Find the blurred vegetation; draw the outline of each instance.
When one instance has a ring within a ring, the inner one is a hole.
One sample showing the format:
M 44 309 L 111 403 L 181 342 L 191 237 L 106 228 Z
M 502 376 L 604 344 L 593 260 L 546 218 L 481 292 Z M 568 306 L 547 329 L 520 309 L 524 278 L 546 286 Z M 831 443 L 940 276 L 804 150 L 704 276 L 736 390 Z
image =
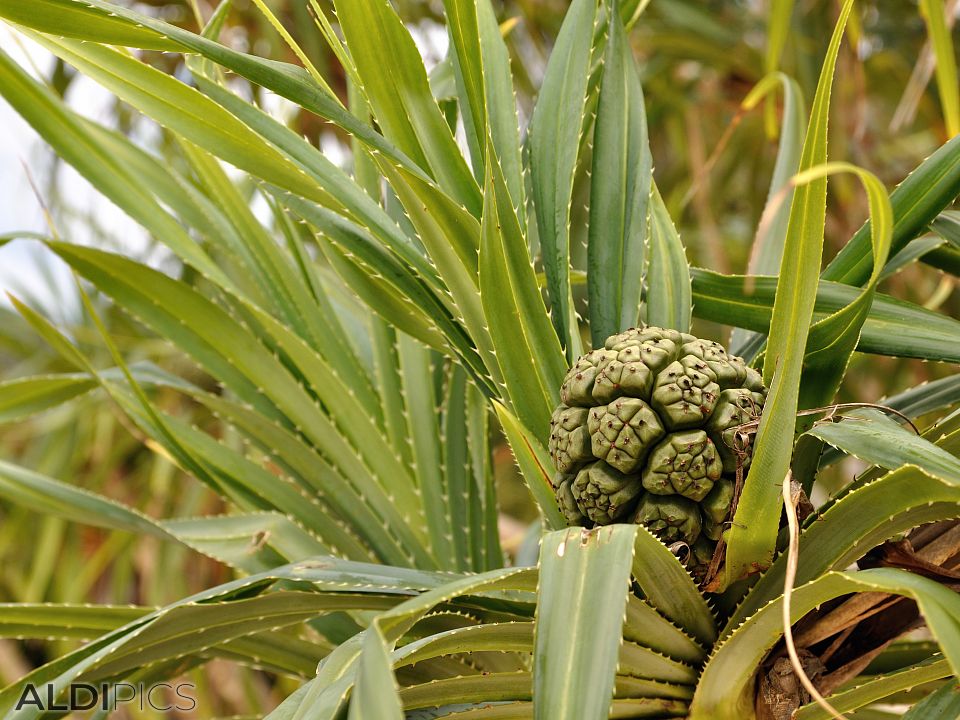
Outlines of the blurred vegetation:
M 747 114 L 740 111 L 741 100 L 767 71 L 769 4 L 766 0 L 654 0 L 634 27 L 631 38 L 642 72 L 656 178 L 694 264 L 724 272 L 745 272 L 754 229 L 763 210 L 778 140 L 767 128 L 764 104 Z M 937 92 L 926 28 L 916 2 L 859 2 L 858 20 L 841 52 L 834 92 L 829 153 L 873 171 L 890 189 L 948 137 Z M 122 533 L 85 528 L 0 501 L 0 602 L 86 602 L 160 605 L 225 580 L 231 571 L 181 548 Z M 115 498 L 156 517 L 186 517 L 217 512 L 222 501 L 157 453 L 147 451 L 135 430 L 100 392 L 34 420 L 0 428 L 0 456 Z M 568 3 L 561 0 L 510 0 L 496 4 L 512 57 L 521 111 L 529 115 L 548 52 Z M 838 3 L 828 0 L 798 0 L 780 60 L 781 67 L 798 80 L 808 101 L 812 97 L 825 45 L 835 22 Z M 256 717 L 295 687 L 284 685 L 271 697 L 273 677 L 216 662 L 192 676 L 209 698 L 199 706 Z M 873 400 L 946 374 L 940 367 L 913 360 L 871 356 L 867 364 L 856 356 L 839 400 Z M 0 307 L 0 378 L 72 370 L 12 311 Z M 111 246 L 119 240 L 64 192 L 61 168 L 52 156 L 32 154 L 30 171 L 60 233 L 81 224 L 96 242 Z M 22 298 L 60 322 L 87 353 L 111 362 L 73 290 L 51 278 L 46 287 L 30 289 L 36 298 Z M 324 44 L 304 0 L 273 0 L 269 5 L 338 94 L 347 98 L 346 79 Z M 150 362 L 182 375 L 192 372 L 188 365 L 109 302 L 97 308 L 123 353 L 132 362 Z M 289 62 L 298 60 L 250 0 L 235 0 L 223 39 L 238 49 Z M 535 513 L 504 444 L 496 455 L 504 547 L 518 552 Z M 960 316 L 960 296 L 936 269 L 917 263 L 884 282 L 883 292 Z M 831 180 L 827 222 L 827 261 L 867 217 L 866 202 L 854 176 Z M 440 0 L 399 0 L 394 3 L 415 29 L 422 51 L 440 83 L 446 43 Z M 0 642 L 0 686 L 63 652 L 70 642 Z M 195 31 L 214 9 L 207 0 L 138 0 L 136 7 Z M 152 139 L 154 152 L 178 158 L 169 138 L 132 109 L 118 103 L 112 110 L 112 124 L 127 135 Z M 334 151 L 348 141 L 316 116 L 300 113 L 285 119 L 315 145 Z M 76 74 L 58 60 L 46 81 L 83 112 Z M 216 433 L 216 422 L 172 392 L 157 403 Z M 150 63 L 182 78 L 188 75 L 178 56 L 145 52 Z M 584 201 L 574 204 L 574 248 L 585 246 Z M 702 326 L 697 334 L 720 338 L 724 328 Z M 249 88 L 254 98 L 286 108 L 285 101 L 258 96 L 264 91 Z

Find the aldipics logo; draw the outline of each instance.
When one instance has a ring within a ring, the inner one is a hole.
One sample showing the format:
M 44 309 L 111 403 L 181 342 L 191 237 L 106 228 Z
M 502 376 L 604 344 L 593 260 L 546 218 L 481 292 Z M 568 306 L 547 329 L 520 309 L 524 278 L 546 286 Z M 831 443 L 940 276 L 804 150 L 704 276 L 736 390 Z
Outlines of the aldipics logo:
M 178 711 L 186 712 L 196 708 L 196 700 L 190 692 L 196 688 L 192 683 L 171 684 L 164 682 L 147 685 L 118 682 L 114 683 L 103 683 L 98 686 L 87 683 L 75 683 L 59 690 L 54 684 L 36 685 L 29 683 L 24 686 L 15 709 L 19 710 L 30 707 L 43 711 L 82 711 L 96 708 L 103 711 L 113 711 L 122 706 L 137 706 L 141 712 L 149 708 L 159 712 Z

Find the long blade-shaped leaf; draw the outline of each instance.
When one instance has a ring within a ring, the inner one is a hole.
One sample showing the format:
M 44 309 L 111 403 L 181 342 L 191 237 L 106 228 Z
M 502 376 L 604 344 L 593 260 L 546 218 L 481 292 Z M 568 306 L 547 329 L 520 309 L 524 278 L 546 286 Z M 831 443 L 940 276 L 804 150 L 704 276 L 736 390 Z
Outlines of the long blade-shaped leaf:
M 715 640 L 717 633 L 715 622 L 708 604 L 691 577 L 673 554 L 658 538 L 641 526 L 637 531 L 633 568 L 633 575 L 647 601 L 668 619 L 705 645 L 709 645 Z
M 0 636 L 18 638 L 71 638 L 90 639 L 149 613 L 151 608 L 131 606 L 55 604 L 3 603 L 0 607 Z
M 691 285 L 689 266 L 681 240 L 658 189 L 654 183 L 650 203 L 649 261 L 646 276 L 647 280 L 646 303 L 646 323 L 657 326 L 676 329 L 685 332 L 689 331 L 692 308 Z
M 450 44 L 448 59 L 454 71 L 460 110 L 475 175 L 479 178 L 483 178 L 487 129 L 487 108 L 478 15 L 479 5 L 475 0 L 444 0 L 443 4 Z
M 814 426 L 807 434 L 813 435 L 855 457 L 890 470 L 895 470 L 904 465 L 912 464 L 937 477 L 960 476 L 960 460 L 934 443 L 901 426 L 887 415 L 872 409 L 855 410 L 838 423 L 823 423 Z
M 567 352 L 567 358 L 570 362 L 579 355 L 581 345 L 572 299 L 569 274 L 570 210 L 579 141 L 585 106 L 595 19 L 597 8 L 596 0 L 574 0 L 566 15 L 546 70 L 543 83 L 530 125 L 529 135 L 533 196 L 554 327 Z
M 447 374 L 445 393 L 443 399 L 441 423 L 441 466 L 444 476 L 444 488 L 446 495 L 446 511 L 449 521 L 455 567 L 463 571 L 486 569 L 477 566 L 478 557 L 472 557 L 474 534 L 482 532 L 481 528 L 472 525 L 470 515 L 472 503 L 482 506 L 483 500 L 475 493 L 470 493 L 473 482 L 470 473 L 467 379 L 462 367 L 454 365 Z
M 36 41 L 162 125 L 170 128 L 209 152 L 262 179 L 325 205 L 336 201 L 299 167 L 290 161 L 234 116 L 198 91 L 168 75 L 117 50 L 105 46 L 66 39 L 57 39 L 37 33 L 25 31 Z
M 517 109 L 510 56 L 505 43 L 490 0 L 476 0 L 485 93 L 489 134 L 514 205 L 518 210 L 521 226 L 526 227 L 526 194 Z
M 764 97 L 770 98 L 769 93 L 780 85 L 783 90 L 783 120 L 775 165 L 765 205 L 755 235 L 748 268 L 748 275 L 773 275 L 779 270 L 786 235 L 793 192 L 788 182 L 796 172 L 804 140 L 806 111 L 803 95 L 799 85 L 795 80 L 779 72 L 770 73 L 755 86 L 740 105 L 745 110 L 752 108 Z M 755 334 L 736 327 L 731 335 L 730 348 L 732 353 L 742 356 L 750 343 L 755 340 Z M 775 12 L 771 8 L 771 23 Z M 792 10 L 792 0 L 788 2 Z
M 375 382 L 383 408 L 386 436 L 395 451 L 409 468 L 413 466 L 412 449 L 408 443 L 407 425 L 404 400 L 401 387 L 396 329 L 384 322 L 379 316 L 375 315 L 370 318 L 370 326 L 373 349 Z
M 104 36 L 100 20 L 105 13 L 113 19 L 112 23 L 125 23 L 131 31 L 130 41 L 135 39 L 133 32 L 143 37 L 145 44 L 133 43 L 139 47 L 152 47 L 156 37 L 143 31 L 147 29 L 161 35 L 175 45 L 178 51 L 197 53 L 230 69 L 254 83 L 265 87 L 338 125 L 370 147 L 384 153 L 412 170 L 417 170 L 416 164 L 369 126 L 347 111 L 337 99 L 316 83 L 306 70 L 298 66 L 277 62 L 238 52 L 209 39 L 106 0 L 38 0 L 30 5 L 30 13 L 20 13 L 21 0 L 0 0 L 0 17 L 16 18 L 26 26 L 56 36 L 99 42 L 111 42 L 111 36 Z M 92 17 L 96 22 L 73 22 L 66 26 L 62 19 L 65 11 L 79 17 Z
M 946 315 L 875 292 L 872 306 L 864 323 L 857 349 L 863 352 L 955 362 L 960 362 L 960 322 Z M 702 318 L 763 332 L 769 327 L 777 282 L 777 277 L 729 276 L 695 268 L 692 272 L 695 315 Z M 854 302 L 861 289 L 843 284 L 821 281 L 817 292 L 814 318 L 820 320 Z
M 169 538 L 167 532 L 146 516 L 136 511 L 109 499 L 4 461 L 0 461 L 0 495 L 20 505 L 44 509 L 48 513 L 86 524 L 163 538 Z
M 553 464 L 545 447 L 520 422 L 509 410 L 499 403 L 495 403 L 495 408 L 517 464 L 543 519 L 546 529 L 559 529 L 568 525 L 559 510 L 551 478 Z
M 883 401 L 887 406 L 900 411 L 909 417 L 917 417 L 932 411 L 949 407 L 960 402 L 960 375 L 952 375 L 941 379 L 922 383 L 895 395 L 887 398 Z
M 509 55 L 494 13 L 490 0 L 443 0 L 451 45 L 450 57 L 455 72 L 460 109 L 476 177 L 482 178 L 486 163 L 486 140 L 488 133 L 501 163 L 506 183 L 523 226 L 525 226 L 525 202 L 518 120 Z
M 471 548 L 475 566 L 479 570 L 489 570 L 503 565 L 503 554 L 500 544 L 497 501 L 493 473 L 493 464 L 489 450 L 490 424 L 491 413 L 487 402 L 478 388 L 467 385 L 468 445 L 470 456 L 470 498 L 469 503 L 473 542 Z
M 94 389 L 98 383 L 83 375 L 47 375 L 15 379 L 0 384 L 0 424 L 23 419 L 34 414 L 55 408 Z
M 534 717 L 540 720 L 576 720 L 606 716 L 612 699 L 619 649 L 622 641 L 621 630 L 629 584 L 636 526 L 612 525 L 589 531 L 573 528 L 548 534 L 541 541 L 540 572 L 534 658 Z
M 936 62 L 936 77 L 938 90 L 948 135 L 952 137 L 960 133 L 960 84 L 958 80 L 957 65 L 952 37 L 946 18 L 948 5 L 942 0 L 920 0 L 920 9 L 928 28 L 928 34 Z
M 7 1 L 2 7 L 3 16 L 10 21 L 27 26 L 42 23 L 44 31 L 53 34 L 71 36 L 80 28 L 99 42 L 112 45 L 136 47 L 161 51 L 176 51 L 181 48 L 176 42 L 162 33 L 144 26 L 131 24 L 103 7 L 93 7 L 79 3 L 53 2 L 38 0 L 27 4 Z
M 768 76 L 777 72 L 780 65 L 782 54 L 789 36 L 794 6 L 794 0 L 772 0 L 769 6 L 767 45 L 764 60 L 764 71 Z M 764 109 L 765 126 L 768 137 L 775 137 L 777 132 L 776 126 L 775 107 L 769 96 Z
M 399 690 L 391 665 L 390 656 L 385 639 L 377 626 L 374 625 L 368 629 L 358 669 L 356 685 L 351 698 L 348 720 L 403 720 L 404 716 L 399 694 Z
M 588 245 L 588 290 L 591 334 L 594 347 L 601 347 L 606 338 L 636 324 L 638 318 L 652 176 L 652 159 L 649 148 L 643 95 L 636 63 L 614 2 L 609 15 L 609 30 L 594 133 Z
M 431 548 L 443 568 L 455 570 L 457 562 L 453 540 L 453 532 L 448 491 L 444 483 L 441 449 L 441 434 L 436 409 L 439 403 L 435 395 L 431 351 L 411 338 L 400 335 L 398 345 L 402 386 L 404 393 L 408 427 L 407 434 L 411 441 L 414 466 L 418 491 L 422 499 Z
M 439 185 L 478 217 L 481 209 L 480 191 L 431 92 L 425 69 L 413 39 L 392 7 L 384 0 L 341 0 L 335 3 L 337 14 L 365 93 L 373 112 L 387 136 L 424 168 L 430 169 Z M 390 62 L 383 62 L 385 56 L 390 58 Z
M 902 720 L 925 720 L 929 718 L 948 718 L 960 715 L 960 695 L 955 684 L 949 682 L 920 702 L 903 715 Z
M 632 595 L 628 599 L 626 617 L 623 628 L 624 639 L 681 662 L 693 664 L 701 663 L 706 658 L 707 654 L 697 641 L 663 616 L 646 601 Z
M 293 562 L 323 554 L 329 554 L 329 550 L 311 534 L 288 517 L 276 512 L 262 512 L 160 521 L 160 524 L 182 543 L 208 556 L 248 573 L 262 572 L 277 566 L 277 559 Z
M 510 405 L 523 424 L 544 444 L 549 432 L 549 418 L 558 401 L 559 387 L 566 369 L 563 354 L 549 321 L 523 235 L 499 166 L 491 147 L 488 151 L 488 175 L 485 192 L 480 253 L 480 293 Z
M 951 205 L 960 193 L 960 136 L 956 136 L 935 151 L 905 178 L 890 195 L 895 220 L 891 253 L 896 254 L 911 240 L 918 236 L 943 210 Z M 854 235 L 825 269 L 822 275 L 823 279 L 854 285 L 862 285 L 870 275 L 873 263 L 870 254 L 871 230 L 869 220 Z
M 845 691 L 830 696 L 830 704 L 840 712 L 851 711 L 882 700 L 900 691 L 911 689 L 924 683 L 948 677 L 952 673 L 946 660 L 940 659 L 926 662 L 891 674 L 872 679 Z M 795 720 L 831 720 L 831 714 L 815 703 L 810 703 L 797 710 L 794 716 Z M 949 717 L 949 715 L 934 713 L 926 717 Z M 959 704 L 954 714 L 960 711 Z
M 440 285 L 422 251 L 410 237 L 406 236 L 383 208 L 341 169 L 303 138 L 269 115 L 227 89 L 200 74 L 194 76 L 201 90 L 274 146 L 316 180 L 337 202 L 328 206 L 332 210 L 350 217 L 373 233 L 386 247 L 417 269 L 432 286 Z M 360 144 L 359 149 L 361 159 L 367 157 Z
M 180 605 L 164 611 L 144 630 L 128 637 L 127 641 L 108 655 L 84 670 L 83 679 L 100 680 L 127 673 L 149 663 L 200 651 L 229 640 L 256 632 L 302 623 L 326 611 L 357 608 L 380 609 L 396 604 L 395 600 L 381 596 L 281 591 L 262 594 L 254 598 Z
M 898 185 L 890 195 L 894 221 L 890 253 L 895 256 L 923 232 L 960 193 L 960 136 L 951 139 L 927 158 Z M 853 236 L 820 274 L 822 279 L 860 286 L 869 278 L 873 264 L 870 247 L 872 232 L 869 219 Z M 924 257 L 924 262 L 960 276 L 960 253 L 943 246 L 928 252 Z M 755 335 L 750 342 L 736 348 L 737 352 L 750 356 L 755 355 L 763 345 L 763 336 Z M 909 349 L 915 345 L 912 340 L 902 343 L 903 350 L 891 353 L 915 356 Z M 712 312 L 710 305 L 697 302 L 698 312 Z M 887 339 L 896 342 L 896 338 L 905 337 L 902 332 L 887 333 Z M 758 333 L 766 333 L 769 326 L 768 322 L 765 326 L 754 328 Z M 915 330 L 925 325 L 913 325 Z
M 892 211 L 889 199 L 879 179 L 871 173 L 855 166 L 844 163 L 830 163 L 818 168 L 813 168 L 797 178 L 794 182 L 838 172 L 852 172 L 860 179 L 867 194 L 871 223 L 872 256 L 874 260 L 874 269 L 864 289 L 853 302 L 826 318 L 817 321 L 810 327 L 803 364 L 799 403 L 800 410 L 818 406 L 831 402 L 839 387 L 852 354 L 858 343 L 862 327 L 868 313 L 885 264 L 888 258 L 892 234 Z
M 344 331 L 325 296 L 316 297 L 307 281 L 297 270 L 293 260 L 274 240 L 253 214 L 247 202 L 220 165 L 213 157 L 188 143 L 184 143 L 184 149 L 200 181 L 205 184 L 236 230 L 254 273 L 267 297 L 273 297 L 280 318 L 306 342 L 316 349 L 350 387 L 369 414 L 376 416 L 379 409 L 372 387 L 345 335 Z
M 503 384 L 499 366 L 495 356 L 479 291 L 478 257 L 480 244 L 481 226 L 473 216 L 434 186 L 418 177 L 381 161 L 381 169 L 392 185 L 452 297 L 463 323 L 494 381 Z
M 750 571 L 768 566 L 772 558 L 781 511 L 778 494 L 790 462 L 804 353 L 814 308 L 822 253 L 826 206 L 826 182 L 825 177 L 795 189 L 770 330 L 770 342 L 764 365 L 764 379 L 768 384 L 774 379 L 757 434 L 754 454 L 730 533 L 725 569 L 725 581 L 729 583 Z M 842 9 L 827 52 L 814 102 L 800 163 L 801 171 L 826 162 L 827 125 L 833 76 L 840 44 L 853 1 L 847 0 Z
M 89 126 L 68 110 L 54 94 L 35 81 L 4 53 L 0 50 L 0 93 L 54 149 L 59 157 L 69 163 L 97 189 L 155 236 L 161 239 L 183 259 L 218 282 L 230 285 L 225 275 L 202 249 L 141 185 L 122 163 L 89 132 Z
M 935 235 L 930 235 L 913 240 L 895 256 L 890 258 L 885 266 L 880 281 L 886 280 L 931 252 L 946 245 L 946 241 L 942 238 Z
M 344 278 L 345 284 L 361 297 L 372 309 L 398 328 L 436 349 L 458 355 L 469 369 L 478 385 L 491 395 L 496 394 L 490 383 L 487 370 L 463 326 L 454 319 L 445 301 L 449 301 L 449 295 L 437 296 L 413 270 L 386 250 L 365 230 L 339 215 L 290 195 L 283 195 L 285 202 L 327 237 L 318 237 L 319 244 L 338 273 Z

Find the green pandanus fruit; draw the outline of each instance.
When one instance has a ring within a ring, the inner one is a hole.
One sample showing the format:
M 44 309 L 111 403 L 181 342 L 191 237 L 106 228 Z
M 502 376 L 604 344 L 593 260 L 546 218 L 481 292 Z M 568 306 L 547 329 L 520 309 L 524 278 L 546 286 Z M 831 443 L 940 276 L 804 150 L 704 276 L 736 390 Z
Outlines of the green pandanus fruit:
M 743 426 L 759 418 L 767 393 L 759 373 L 738 357 L 729 355 L 721 345 L 681 332 L 655 327 L 634 328 L 608 338 L 603 347 L 581 356 L 567 374 L 561 387 L 561 402 L 552 415 L 549 449 L 556 468 L 554 483 L 559 507 L 569 524 L 589 527 L 617 522 L 637 522 L 647 527 L 666 543 L 687 545 L 684 556 L 693 574 L 703 574 L 729 521 L 737 474 L 749 467 L 751 451 Z

